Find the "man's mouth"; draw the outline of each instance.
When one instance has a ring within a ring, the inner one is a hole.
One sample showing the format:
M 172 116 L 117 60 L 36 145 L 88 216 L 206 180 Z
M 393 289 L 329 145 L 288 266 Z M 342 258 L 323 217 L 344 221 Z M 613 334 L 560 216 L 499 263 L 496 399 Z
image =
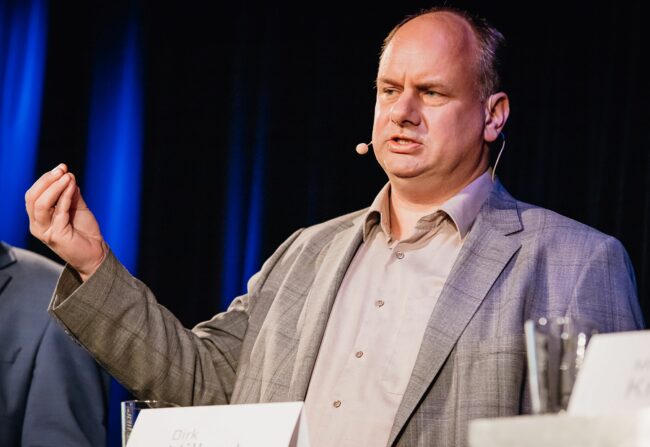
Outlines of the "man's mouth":
M 389 142 L 389 146 L 395 151 L 400 152 L 407 151 L 409 152 L 415 149 L 422 144 L 418 141 L 408 137 L 404 135 L 395 135 L 390 138 Z

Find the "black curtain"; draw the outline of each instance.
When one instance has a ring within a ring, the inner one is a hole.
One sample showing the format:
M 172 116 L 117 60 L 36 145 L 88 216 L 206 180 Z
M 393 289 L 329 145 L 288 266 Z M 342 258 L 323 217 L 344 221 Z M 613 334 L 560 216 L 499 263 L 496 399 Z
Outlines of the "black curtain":
M 265 258 L 295 229 L 367 206 L 386 180 L 372 156 L 358 157 L 353 150 L 356 144 L 370 139 L 374 102 L 373 84 L 381 41 L 390 28 L 405 15 L 433 5 L 428 2 L 403 1 L 386 9 L 375 4 L 329 3 L 300 8 L 281 3 L 244 3 L 141 2 L 140 13 L 144 78 L 144 160 L 139 275 L 187 326 L 209 317 L 234 297 L 219 297 L 228 254 L 223 255 L 227 181 L 236 114 L 241 138 L 253 138 L 262 112 L 266 127 L 261 259 Z M 507 36 L 508 50 L 504 63 L 505 85 L 511 99 L 511 117 L 506 129 L 508 143 L 497 174 L 514 197 L 552 209 L 621 239 L 636 269 L 641 303 L 646 317 L 650 317 L 650 184 L 649 91 L 644 60 L 650 40 L 640 2 L 588 3 L 552 3 L 459 1 L 447 3 L 483 14 Z M 52 2 L 39 166 L 42 172 L 63 159 L 82 172 L 94 43 L 99 39 L 94 22 L 124 4 L 94 6 L 84 2 Z M 247 167 L 257 155 L 245 144 Z M 267 95 L 267 105 L 261 110 L 259 95 Z M 248 178 L 254 175 L 252 167 L 241 173 Z M 30 247 L 44 251 L 34 240 Z

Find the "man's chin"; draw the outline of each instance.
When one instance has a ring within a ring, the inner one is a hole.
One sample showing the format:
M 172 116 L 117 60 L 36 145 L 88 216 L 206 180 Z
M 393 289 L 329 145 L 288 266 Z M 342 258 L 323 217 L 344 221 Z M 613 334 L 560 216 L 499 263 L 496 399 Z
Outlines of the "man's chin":
M 387 172 L 387 174 L 390 179 L 401 180 L 408 180 L 415 179 L 422 176 L 423 172 L 418 169 L 395 169 Z

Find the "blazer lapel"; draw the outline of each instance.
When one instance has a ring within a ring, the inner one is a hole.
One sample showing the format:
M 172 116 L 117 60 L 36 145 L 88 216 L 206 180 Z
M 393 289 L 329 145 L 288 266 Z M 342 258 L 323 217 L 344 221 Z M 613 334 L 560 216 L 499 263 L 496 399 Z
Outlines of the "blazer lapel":
M 364 212 L 352 222 L 352 226 L 338 233 L 333 239 L 306 299 L 305 317 L 297 350 L 295 365 L 291 379 L 288 400 L 304 400 L 307 392 L 313 369 L 330 313 L 340 285 L 350 264 L 362 241 Z
M 16 257 L 12 249 L 8 245 L 1 241 L 0 242 L 0 270 L 5 268 L 15 263 L 16 261 Z M 0 293 L 3 291 L 6 285 L 11 280 L 11 275 L 7 273 L 0 273 Z
M 12 276 L 2 273 L 0 273 L 0 294 L 2 293 L 7 283 L 10 281 L 11 277 Z
M 397 413 L 389 440 L 389 446 L 393 443 L 440 370 L 464 330 L 492 286 L 510 259 L 520 247 L 519 242 L 506 236 L 522 229 L 515 201 L 498 183 L 482 207 L 451 271 L 428 323 L 410 380 Z

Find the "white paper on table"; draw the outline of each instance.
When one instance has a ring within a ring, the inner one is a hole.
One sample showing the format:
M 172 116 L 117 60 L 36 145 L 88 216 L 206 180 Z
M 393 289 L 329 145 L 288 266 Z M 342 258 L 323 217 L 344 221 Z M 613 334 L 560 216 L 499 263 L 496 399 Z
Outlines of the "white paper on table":
M 180 407 L 141 410 L 127 444 L 128 447 L 255 447 L 261 446 L 276 447 L 309 447 L 308 434 L 303 402 L 257 404 Z
M 569 415 L 593 416 L 628 410 L 650 407 L 650 331 L 636 331 L 593 335 L 588 344 L 584 362 L 577 377 L 567 410 Z

